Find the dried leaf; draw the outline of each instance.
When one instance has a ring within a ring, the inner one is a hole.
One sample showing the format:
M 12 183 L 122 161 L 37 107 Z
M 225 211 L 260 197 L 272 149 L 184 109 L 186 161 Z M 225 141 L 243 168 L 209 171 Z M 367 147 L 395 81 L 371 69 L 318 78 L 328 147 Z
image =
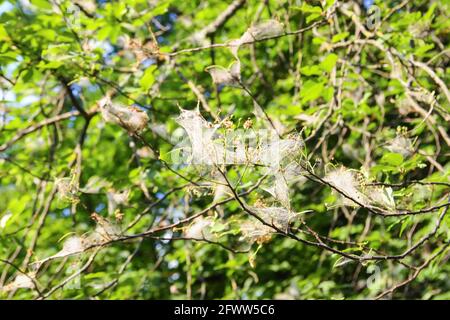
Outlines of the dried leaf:
M 324 180 L 331 184 L 340 192 L 362 204 L 367 204 L 368 200 L 366 196 L 360 192 L 360 184 L 358 181 L 354 172 L 343 167 L 339 168 L 330 172 L 325 176 Z M 354 206 L 358 205 L 354 201 L 342 196 L 342 199 L 345 205 Z
M 195 220 L 187 229 L 185 233 L 186 238 L 202 240 L 203 239 L 205 239 L 209 241 L 213 241 L 214 237 L 211 232 L 211 226 L 213 222 L 213 220 L 210 216 L 205 218 L 201 217 Z
M 210 73 L 213 81 L 216 85 L 224 85 L 229 86 L 240 87 L 241 75 L 240 64 L 239 60 L 231 64 L 231 66 L 227 69 L 220 66 L 211 66 L 206 68 L 205 70 Z
M 35 288 L 35 284 L 34 284 L 33 280 L 36 276 L 32 273 L 26 275 L 24 274 L 20 274 L 15 277 L 14 281 L 3 287 L 2 290 L 6 292 L 15 290 L 20 288 L 24 288 L 31 289 Z
M 286 180 L 283 174 L 279 172 L 275 176 L 272 187 L 263 189 L 269 193 L 285 207 L 283 208 L 290 209 L 289 188 Z
M 100 177 L 96 176 L 91 176 L 93 177 L 90 177 L 86 184 L 83 188 L 80 188 L 80 191 L 84 193 L 95 194 L 96 194 L 100 193 L 101 189 L 102 189 L 109 186 L 110 182 Z
M 394 153 L 398 153 L 402 155 L 405 158 L 411 155 L 413 155 L 412 154 L 414 150 L 412 141 L 406 137 L 400 135 L 393 139 L 385 148 Z
M 231 53 L 237 58 L 239 49 L 241 45 L 249 43 L 267 38 L 274 37 L 284 34 L 284 25 L 276 20 L 272 19 L 257 24 L 248 28 L 246 32 L 242 35 L 240 39 L 233 40 L 229 42 Z
M 111 190 L 107 192 L 108 206 L 108 214 L 111 215 L 115 212 L 116 208 L 120 205 L 127 204 L 130 191 L 131 190 L 127 189 L 119 192 L 112 190 Z
M 85 245 L 82 238 L 77 236 L 72 236 L 65 240 L 63 245 L 63 249 L 53 256 L 51 257 L 54 258 L 58 258 L 76 254 L 80 253 L 84 251 L 84 245 Z
M 89 242 L 95 244 L 101 243 L 106 241 L 110 241 L 119 238 L 122 233 L 119 226 L 105 218 L 96 213 L 91 214 L 92 219 L 97 222 L 97 225 L 95 231 L 88 239 Z
M 82 253 L 90 244 L 86 239 L 78 236 L 71 236 L 64 241 L 63 248 L 59 252 L 52 256 L 37 261 L 32 264 L 39 266 L 48 261 L 59 258 L 63 258 L 68 256 L 75 255 Z
M 268 242 L 271 238 L 273 232 L 272 228 L 263 224 L 255 219 L 254 219 L 243 222 L 241 225 L 240 229 L 243 235 L 243 239 L 253 243 L 253 242 L 262 243 Z
M 396 205 L 393 195 L 393 191 L 392 188 L 388 187 L 389 188 L 381 187 L 371 187 L 366 190 L 365 189 L 365 193 L 370 200 L 371 204 L 374 205 L 380 206 L 389 209 L 395 209 Z
M 99 103 L 101 111 L 102 116 L 105 121 L 113 123 L 121 126 L 131 133 L 138 133 L 144 130 L 148 124 L 149 118 L 147 114 L 141 110 L 133 106 L 129 107 L 123 106 L 117 104 L 113 104 L 109 98 L 105 96 Z
M 266 224 L 272 225 L 282 230 L 287 230 L 291 221 L 296 215 L 287 209 L 280 207 L 250 207 L 250 210 L 263 220 Z
M 75 176 L 71 176 L 73 177 L 67 177 L 59 178 L 55 179 L 55 183 L 58 193 L 58 197 L 62 200 L 71 202 L 76 203 L 79 201 L 78 193 L 79 189 L 78 181 Z
M 223 146 L 213 141 L 213 137 L 217 128 L 213 126 L 202 117 L 198 110 L 195 111 L 182 109 L 180 115 L 176 120 L 187 132 L 190 142 L 190 149 L 191 157 L 190 161 L 186 160 L 194 164 L 216 164 L 224 162 L 226 152 Z
M 232 193 L 229 187 L 226 182 L 225 178 L 220 174 L 215 172 L 214 177 L 214 181 L 215 179 L 214 186 L 214 196 L 213 203 L 216 203 L 224 198 L 228 195 Z

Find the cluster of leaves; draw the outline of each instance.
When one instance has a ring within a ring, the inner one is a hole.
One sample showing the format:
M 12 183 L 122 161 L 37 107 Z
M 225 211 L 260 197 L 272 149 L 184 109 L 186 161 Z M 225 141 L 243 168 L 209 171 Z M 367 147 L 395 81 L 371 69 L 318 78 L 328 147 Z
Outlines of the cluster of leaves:
M 450 4 L 448 0 L 374 1 L 318 1 L 125 0 L 111 1 L 79 0 L 0 0 L 0 229 L 0 298 L 89 298 L 112 299 L 205 298 L 255 299 L 264 298 L 449 298 L 450 216 L 450 125 L 449 60 Z M 230 138 L 243 131 L 257 141 L 261 132 L 270 132 L 275 140 L 246 147 Z M 192 144 L 187 162 L 172 163 L 178 140 L 185 135 Z M 240 159 L 237 163 L 221 162 L 216 159 L 218 149 Z M 266 156 L 275 144 L 281 160 Z M 201 140 L 202 129 L 214 131 L 207 141 Z

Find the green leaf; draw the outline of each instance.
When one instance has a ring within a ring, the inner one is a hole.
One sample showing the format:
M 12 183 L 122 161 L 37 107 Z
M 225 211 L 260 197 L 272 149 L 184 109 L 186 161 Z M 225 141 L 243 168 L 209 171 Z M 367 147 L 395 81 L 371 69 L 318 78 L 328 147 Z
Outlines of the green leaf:
M 145 70 L 143 75 L 141 79 L 140 80 L 140 85 L 143 90 L 143 91 L 147 92 L 151 87 L 153 84 L 155 80 L 153 72 L 157 69 L 157 66 L 156 65 L 152 65 Z
M 389 165 L 394 166 L 400 166 L 403 162 L 403 157 L 401 154 L 395 153 L 387 153 L 383 155 L 380 161 L 380 163 Z
M 309 23 L 314 20 L 322 16 L 320 15 L 322 14 L 317 13 L 313 13 L 313 14 L 308 15 L 306 19 L 306 22 Z
M 304 2 L 300 7 L 296 6 L 297 7 L 291 7 L 294 9 L 299 10 L 305 13 L 316 13 L 321 14 L 322 12 L 322 8 L 319 6 L 313 6 L 308 4 Z
M 337 34 L 332 37 L 332 42 L 334 43 L 341 42 L 339 41 L 343 40 L 349 36 L 349 32 L 344 32 Z
M 168 1 L 160 1 L 158 5 L 154 8 L 151 11 L 152 15 L 154 16 L 158 16 L 163 14 L 167 11 L 170 4 L 170 2 Z
M 308 76 L 317 75 L 321 75 L 322 73 L 321 69 L 316 65 L 312 65 L 314 66 L 306 66 L 301 68 L 301 70 L 300 70 L 302 74 Z
M 8 34 L 6 30 L 3 25 L 0 24 L 0 40 L 5 40 L 9 38 Z
M 307 103 L 307 102 L 315 100 L 321 96 L 323 88 L 324 88 L 324 83 L 322 82 L 316 82 L 311 80 L 307 80 L 304 84 L 301 90 L 300 96 L 302 100 L 302 103 Z
M 41 9 L 47 10 L 51 10 L 52 9 L 52 5 L 51 1 L 43 0 L 31 0 L 31 3 L 37 7 Z
M 308 23 L 318 18 L 322 15 L 322 8 L 318 6 L 313 6 L 306 3 L 304 3 L 300 6 L 296 6 L 292 7 L 293 9 L 298 10 L 306 14 L 308 14 L 306 17 L 306 22 Z
M 425 15 L 424 14 L 423 18 L 425 21 L 431 20 L 431 19 L 438 4 L 436 3 L 432 3 Z
M 327 72 L 331 72 L 334 67 L 335 66 L 338 59 L 338 57 L 336 54 L 330 53 L 320 64 L 320 68 L 325 71 Z

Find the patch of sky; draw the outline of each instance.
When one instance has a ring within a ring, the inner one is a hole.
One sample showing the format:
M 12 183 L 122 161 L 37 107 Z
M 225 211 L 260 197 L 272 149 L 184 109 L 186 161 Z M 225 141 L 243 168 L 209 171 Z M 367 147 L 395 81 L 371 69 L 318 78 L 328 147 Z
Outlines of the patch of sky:
M 62 210 L 62 215 L 65 217 L 69 217 L 71 215 L 71 211 L 70 208 L 66 208 Z
M 367 10 L 374 4 L 374 0 L 363 0 L 363 5 L 366 10 Z
M 6 1 L 0 4 L 0 16 L 4 13 L 9 11 L 13 9 L 14 7 L 10 2 Z
M 165 44 L 166 42 L 166 38 L 163 36 L 158 36 L 157 39 L 158 43 L 161 44 Z
M 146 59 L 141 62 L 142 67 L 147 68 L 156 63 L 156 60 L 151 58 L 147 59 Z
M 75 83 L 71 85 L 71 89 L 72 93 L 76 96 L 79 96 L 82 91 L 82 87 L 78 84 Z
M 101 203 L 97 205 L 95 209 L 96 212 L 100 212 L 107 206 L 103 203 Z
M 171 12 L 168 16 L 171 22 L 175 22 L 177 20 L 178 16 L 176 13 Z

